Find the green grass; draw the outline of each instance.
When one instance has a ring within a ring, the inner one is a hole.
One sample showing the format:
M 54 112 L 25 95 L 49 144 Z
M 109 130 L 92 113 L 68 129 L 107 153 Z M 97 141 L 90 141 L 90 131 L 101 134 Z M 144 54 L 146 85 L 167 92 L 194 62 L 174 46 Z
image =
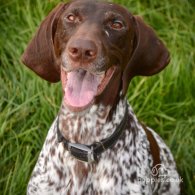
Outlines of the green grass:
M 25 47 L 43 18 L 47 15 L 48 11 L 59 1 L 19 0 L 1 0 L 0 7 L 0 118 L 0 194 L 5 195 L 18 195 L 25 194 L 26 186 L 30 175 L 39 153 L 48 130 L 54 118 L 58 111 L 61 99 L 61 91 L 60 84 L 50 84 L 42 80 L 20 63 L 20 57 Z M 127 96 L 139 118 L 157 131 L 170 147 L 177 163 L 178 169 L 184 181 L 185 195 L 191 195 L 195 194 L 195 22 L 195 0 L 162 0 L 164 1 L 150 0 L 145 1 L 137 0 L 118 0 L 117 2 L 128 7 L 134 14 L 141 15 L 147 23 L 154 27 L 157 33 L 165 42 L 171 53 L 171 62 L 164 72 L 150 78 L 142 77 L 135 78 L 130 85 Z

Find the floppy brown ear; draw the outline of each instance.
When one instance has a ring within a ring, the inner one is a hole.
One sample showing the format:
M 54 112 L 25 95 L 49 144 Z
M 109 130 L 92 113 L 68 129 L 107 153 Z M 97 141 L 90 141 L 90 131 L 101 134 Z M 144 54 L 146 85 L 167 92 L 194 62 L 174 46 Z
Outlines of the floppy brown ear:
M 157 36 L 151 27 L 150 27 L 144 23 L 142 19 L 138 16 L 134 16 L 135 21 L 135 44 L 133 53 L 131 58 L 123 73 L 123 94 L 126 94 L 126 92 L 128 88 L 129 83 L 133 77 L 137 75 L 148 76 L 155 74 L 159 72 L 166 67 L 170 60 L 169 55 L 169 53 L 167 49 L 163 43 Z
M 65 8 L 66 4 L 62 3 L 61 3 L 53 9 L 41 24 L 32 40 L 31 40 L 23 54 L 21 59 L 24 64 L 44 79 L 51 82 L 56 82 L 60 80 L 60 68 L 56 61 L 55 56 L 53 44 L 53 40 L 55 33 L 58 20 Z

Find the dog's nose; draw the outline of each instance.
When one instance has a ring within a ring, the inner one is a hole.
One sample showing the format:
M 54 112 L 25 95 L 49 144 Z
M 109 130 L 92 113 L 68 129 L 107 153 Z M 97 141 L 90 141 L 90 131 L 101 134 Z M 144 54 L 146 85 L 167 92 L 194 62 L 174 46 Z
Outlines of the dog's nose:
M 69 56 L 73 61 L 78 61 L 82 60 L 84 62 L 88 62 L 92 61 L 96 58 L 97 54 L 97 47 L 93 41 L 91 40 L 75 39 L 77 40 L 72 40 L 68 46 L 68 50 Z

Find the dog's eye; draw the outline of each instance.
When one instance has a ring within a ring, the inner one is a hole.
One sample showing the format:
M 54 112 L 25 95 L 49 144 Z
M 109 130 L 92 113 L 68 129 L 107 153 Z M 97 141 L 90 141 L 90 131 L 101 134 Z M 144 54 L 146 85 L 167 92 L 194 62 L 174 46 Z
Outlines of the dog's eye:
M 119 20 L 114 20 L 110 25 L 111 28 L 117 30 L 121 30 L 124 26 L 123 22 Z
M 74 22 L 75 21 L 77 17 L 73 14 L 68 14 L 70 15 L 67 15 L 66 19 L 70 22 Z

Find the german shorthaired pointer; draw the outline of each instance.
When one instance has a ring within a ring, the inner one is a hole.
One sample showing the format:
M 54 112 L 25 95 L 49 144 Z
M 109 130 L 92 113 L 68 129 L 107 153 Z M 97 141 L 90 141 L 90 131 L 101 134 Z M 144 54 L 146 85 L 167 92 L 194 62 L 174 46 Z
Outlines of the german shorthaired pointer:
M 116 4 L 89 0 L 77 0 L 67 3 L 62 3 L 52 10 L 41 24 L 36 34 L 29 44 L 22 57 L 23 63 L 44 79 L 51 82 L 57 82 L 61 80 L 63 92 L 63 98 L 60 110 L 49 131 L 28 185 L 27 194 L 40 195 L 68 194 L 73 195 L 87 194 L 120 195 L 157 194 L 168 195 L 176 195 L 180 193 L 179 178 L 171 152 L 159 136 L 151 129 L 139 122 L 132 110 L 125 97 L 128 86 L 133 77 L 139 75 L 148 76 L 160 72 L 169 62 L 169 53 L 152 29 L 144 23 L 140 17 L 134 16 L 126 9 Z

